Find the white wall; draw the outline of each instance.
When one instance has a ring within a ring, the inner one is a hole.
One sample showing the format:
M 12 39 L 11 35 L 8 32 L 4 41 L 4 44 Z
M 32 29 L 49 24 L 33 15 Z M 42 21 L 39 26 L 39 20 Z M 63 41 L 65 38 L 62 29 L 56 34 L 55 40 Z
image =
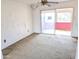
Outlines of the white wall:
M 73 23 L 72 34 L 73 37 L 78 37 L 78 1 L 76 1 L 76 3 L 74 5 L 75 8 L 74 9 L 75 12 L 74 13 Z
M 78 59 L 78 47 L 77 45 L 76 54 L 75 59 Z
M 78 26 L 77 19 L 78 21 L 77 16 L 78 16 L 77 13 L 77 3 L 78 5 L 77 0 L 73 0 L 72 2 L 72 0 L 69 2 L 63 3 L 56 5 L 53 4 L 51 7 L 41 7 L 34 9 L 33 10 L 33 25 L 34 23 L 33 28 L 34 26 L 33 31 L 37 33 L 38 33 L 42 32 L 40 30 L 41 28 L 40 17 L 41 19 L 40 14 L 40 10 L 48 10 L 60 8 L 73 8 L 74 10 L 74 11 L 73 15 L 74 13 L 73 18 L 73 23 L 72 32 L 72 36 L 76 36 L 77 38 L 78 31 L 77 30 Z
M 1 59 L 3 59 L 3 55 L 1 50 Z
M 32 8 L 31 10 L 30 6 L 27 5 L 13 0 L 2 0 L 1 4 L 2 3 L 1 7 L 2 5 L 2 7 L 1 11 L 2 9 L 1 13 L 2 11 L 1 15 L 2 13 L 1 18 L 2 16 L 1 20 L 1 24 L 2 28 L 0 29 L 2 30 L 1 33 L 2 31 L 1 35 L 2 33 L 1 39 L 2 37 L 1 42 L 2 40 L 1 44 L 2 42 L 2 49 L 3 49 L 14 43 L 27 36 L 31 34 L 32 34 L 33 30 L 32 32 Z M 6 43 L 4 43 L 4 39 L 6 39 Z
M 33 9 L 33 32 L 38 33 L 40 33 L 40 28 L 41 30 L 40 24 L 41 26 L 40 21 L 40 10 L 39 9 L 35 9 L 34 11 Z

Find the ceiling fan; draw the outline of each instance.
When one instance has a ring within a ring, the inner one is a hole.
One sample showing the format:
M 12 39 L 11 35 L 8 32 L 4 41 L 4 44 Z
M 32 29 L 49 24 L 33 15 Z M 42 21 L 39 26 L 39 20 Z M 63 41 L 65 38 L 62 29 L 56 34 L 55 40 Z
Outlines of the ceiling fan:
M 50 2 L 47 0 L 41 0 L 41 2 L 39 2 L 43 5 L 50 4 L 48 3 L 58 4 L 60 2 Z
M 32 8 L 36 8 L 40 6 L 51 6 L 51 4 L 58 4 L 60 2 L 51 2 L 47 0 L 41 0 L 41 2 L 37 2 L 36 4 L 32 4 L 31 6 Z

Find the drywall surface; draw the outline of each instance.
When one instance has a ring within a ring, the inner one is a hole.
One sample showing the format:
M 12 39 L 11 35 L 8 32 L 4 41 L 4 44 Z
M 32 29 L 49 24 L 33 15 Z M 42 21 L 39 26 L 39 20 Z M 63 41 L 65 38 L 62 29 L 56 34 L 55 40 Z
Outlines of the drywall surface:
M 49 7 L 44 6 L 46 7 L 41 6 L 43 7 L 39 7 L 35 9 L 33 9 L 33 31 L 37 33 L 41 33 L 41 22 L 40 18 L 42 18 L 40 16 L 41 10 L 48 10 L 57 9 L 60 8 L 58 9 L 63 8 L 73 8 L 73 16 L 72 23 L 73 21 L 72 28 L 72 36 L 76 36 L 77 38 L 78 34 L 77 36 L 78 32 L 78 25 L 77 20 L 78 22 L 77 15 L 78 17 L 77 12 L 77 3 L 78 5 L 77 0 L 74 0 L 72 1 L 67 2 L 58 4 L 53 4 L 51 5 L 53 6 Z
M 74 13 L 73 18 L 73 22 L 72 35 L 74 37 L 78 37 L 78 2 L 77 0 L 74 6 Z
M 3 49 L 14 43 L 27 36 L 31 34 L 32 34 L 33 30 L 32 32 L 32 8 L 31 10 L 30 6 L 27 5 L 16 1 L 10 0 L 2 0 L 1 4 L 2 3 L 1 7 L 2 5 L 2 7 L 1 11 L 2 9 L 1 13 L 2 11 L 1 15 L 2 19 L 1 17 L 1 27 L 2 25 L 1 31 L 2 29 L 1 34 L 2 34 L 1 39 L 2 49 Z M 3 41 L 6 40 L 6 43 Z
M 1 50 L 1 59 L 3 59 L 3 55 Z
M 78 48 L 77 46 L 76 53 L 75 59 L 78 59 Z
M 40 10 L 39 9 L 35 9 L 34 11 L 33 9 L 33 32 L 40 33 L 41 31 L 41 23 L 40 20 L 41 22 L 40 17 Z

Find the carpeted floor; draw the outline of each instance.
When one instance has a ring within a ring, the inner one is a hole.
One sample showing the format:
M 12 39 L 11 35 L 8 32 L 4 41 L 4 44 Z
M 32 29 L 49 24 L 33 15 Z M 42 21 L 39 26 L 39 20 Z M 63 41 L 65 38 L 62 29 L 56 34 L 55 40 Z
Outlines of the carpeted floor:
M 10 47 L 12 50 L 8 55 L 4 55 L 4 59 L 75 59 L 75 55 L 77 44 L 77 43 L 76 39 L 72 38 L 68 36 L 58 35 L 54 35 L 40 34 L 32 34 L 32 35 L 18 42 Z

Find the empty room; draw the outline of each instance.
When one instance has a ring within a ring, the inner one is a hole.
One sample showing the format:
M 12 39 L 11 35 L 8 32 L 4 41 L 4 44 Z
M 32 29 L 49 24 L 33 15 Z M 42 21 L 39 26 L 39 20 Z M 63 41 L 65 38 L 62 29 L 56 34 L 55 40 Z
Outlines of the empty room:
M 77 54 L 78 32 L 78 1 L 76 0 L 1 0 L 1 48 L 2 56 L 1 54 L 2 59 L 79 59 L 77 58 Z

